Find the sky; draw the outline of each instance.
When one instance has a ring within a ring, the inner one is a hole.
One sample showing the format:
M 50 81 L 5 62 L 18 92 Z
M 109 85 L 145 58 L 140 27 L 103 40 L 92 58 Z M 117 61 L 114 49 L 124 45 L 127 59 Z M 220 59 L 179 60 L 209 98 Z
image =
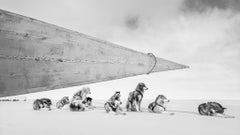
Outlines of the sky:
M 46 97 L 58 99 L 66 95 L 71 97 L 73 93 L 86 86 L 90 87 L 92 92 L 91 96 L 95 99 L 108 99 L 116 91 L 121 91 L 122 98 L 126 99 L 129 92 L 134 90 L 138 82 L 143 82 L 148 86 L 149 90 L 145 92 L 144 99 L 153 99 L 159 94 L 163 94 L 172 99 L 240 99 L 240 0 L 142 0 L 90 0 L 86 1 L 82 0 L 20 0 L 0 0 L 0 8 L 9 11 L 40 20 L 92 36 L 118 44 L 122 46 L 146 53 L 150 52 L 159 57 L 186 65 L 190 66 L 189 69 L 160 72 L 148 75 L 144 75 L 87 85 L 25 95 L 27 98 L 37 98 Z

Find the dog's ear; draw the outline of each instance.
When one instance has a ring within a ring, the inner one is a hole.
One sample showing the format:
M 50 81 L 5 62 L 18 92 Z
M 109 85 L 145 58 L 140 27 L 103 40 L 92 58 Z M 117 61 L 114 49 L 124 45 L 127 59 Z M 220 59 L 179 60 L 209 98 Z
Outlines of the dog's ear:
M 120 91 L 115 91 L 115 95 L 118 94 L 120 94 Z

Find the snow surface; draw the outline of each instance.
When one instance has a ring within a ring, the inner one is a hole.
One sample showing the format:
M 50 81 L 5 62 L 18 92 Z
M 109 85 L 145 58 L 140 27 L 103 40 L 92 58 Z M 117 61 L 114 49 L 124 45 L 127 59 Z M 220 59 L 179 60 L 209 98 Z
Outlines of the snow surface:
M 32 101 L 22 102 L 0 102 L 0 135 L 74 135 L 139 135 L 151 135 L 149 134 L 162 135 L 240 135 L 240 101 L 237 100 L 233 101 L 225 100 L 217 101 L 225 107 L 227 107 L 226 114 L 235 116 L 234 120 L 230 118 L 229 119 L 214 117 L 202 116 L 197 113 L 197 106 L 202 103 L 207 101 L 195 100 L 173 100 L 167 105 L 168 110 L 175 113 L 175 115 L 158 114 L 148 113 L 146 109 L 148 104 L 152 101 L 144 101 L 143 105 L 144 111 L 139 113 L 133 112 L 127 112 L 127 115 L 115 115 L 114 113 L 106 114 L 103 108 L 104 100 L 95 100 L 94 104 L 97 108 L 94 110 L 90 110 L 83 112 L 71 112 L 67 106 L 60 110 L 55 108 L 54 105 L 52 111 L 43 110 L 39 111 L 34 111 L 32 108 Z

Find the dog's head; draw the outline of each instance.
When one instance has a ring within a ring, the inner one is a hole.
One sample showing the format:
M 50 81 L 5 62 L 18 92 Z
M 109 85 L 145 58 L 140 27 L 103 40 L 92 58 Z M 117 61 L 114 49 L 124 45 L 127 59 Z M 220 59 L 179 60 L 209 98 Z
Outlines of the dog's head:
M 86 101 L 88 102 L 89 100 L 91 103 L 92 99 L 91 97 L 86 97 Z
M 91 94 L 90 88 L 88 87 L 83 87 L 81 91 L 87 95 L 87 94 Z
M 77 98 L 75 97 L 80 97 L 80 100 L 84 100 L 85 97 L 89 94 L 91 94 L 90 89 L 89 87 L 84 87 L 76 93 L 74 94 L 73 99 Z
M 143 91 L 148 90 L 148 89 L 144 83 L 141 82 L 137 85 L 136 90 L 138 90 Z
M 92 98 L 90 97 L 86 97 L 86 103 L 87 105 L 91 105 L 92 103 Z
M 65 103 L 67 104 L 70 103 L 69 97 L 68 96 L 64 96 L 62 99 L 64 102 Z
M 155 101 L 155 103 L 160 104 L 162 104 L 170 102 L 171 101 L 167 99 L 166 96 L 162 95 L 158 95 Z
M 120 91 L 116 91 L 114 95 L 115 99 L 118 100 L 119 100 L 121 96 Z

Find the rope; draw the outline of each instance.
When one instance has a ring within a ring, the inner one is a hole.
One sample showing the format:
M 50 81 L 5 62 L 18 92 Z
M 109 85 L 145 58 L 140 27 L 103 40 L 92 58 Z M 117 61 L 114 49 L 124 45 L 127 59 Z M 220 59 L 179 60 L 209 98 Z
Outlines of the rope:
M 150 74 L 154 69 L 157 63 L 157 60 L 154 54 L 150 53 L 146 54 L 149 55 L 149 56 L 154 58 L 154 62 L 155 61 L 153 66 L 150 70 L 150 71 L 145 74 Z

